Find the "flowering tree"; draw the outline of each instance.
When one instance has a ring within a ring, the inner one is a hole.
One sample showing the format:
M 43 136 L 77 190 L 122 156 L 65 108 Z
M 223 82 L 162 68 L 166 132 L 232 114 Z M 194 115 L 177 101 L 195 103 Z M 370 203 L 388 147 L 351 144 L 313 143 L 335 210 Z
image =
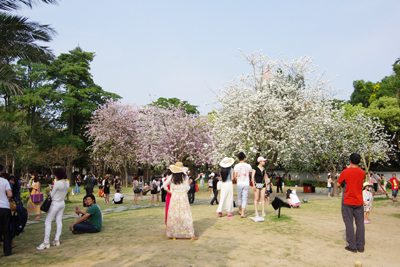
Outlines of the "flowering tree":
M 139 132 L 139 128 L 141 117 L 138 107 L 114 101 L 115 102 L 109 102 L 105 105 L 99 108 L 94 114 L 91 121 L 88 125 L 87 135 L 92 144 L 89 148 L 92 153 L 92 157 L 105 162 L 108 166 L 118 170 L 125 170 L 125 187 L 128 183 L 128 176 L 127 174 L 128 166 L 137 161 L 136 152 L 140 148 Z
M 384 134 L 383 127 L 379 121 L 373 119 L 362 112 L 352 115 L 346 115 L 344 108 L 337 110 L 328 105 L 324 105 L 318 110 L 314 110 L 298 118 L 294 124 L 294 131 L 291 131 L 288 139 L 286 149 L 282 155 L 282 163 L 286 166 L 299 170 L 317 173 L 321 167 L 327 172 L 331 173 L 334 180 L 334 197 L 338 194 L 336 179 L 336 173 L 340 166 L 344 166 L 344 160 L 348 158 L 350 154 L 356 152 L 362 155 L 364 164 L 367 172 L 371 162 L 385 162 L 389 160 L 388 153 L 390 153 L 391 149 L 388 143 L 388 135 Z
M 226 155 L 232 155 L 242 151 L 249 151 L 249 158 L 256 158 L 261 155 L 270 157 L 269 170 L 278 161 L 281 151 L 285 149 L 289 137 L 289 133 L 294 130 L 294 124 L 297 118 L 311 110 L 318 109 L 327 93 L 330 92 L 328 82 L 323 80 L 321 75 L 311 75 L 316 70 L 309 56 L 289 61 L 286 59 L 270 60 L 267 56 L 255 53 L 249 55 L 243 54 L 245 59 L 252 68 L 252 74 L 238 76 L 221 91 L 217 97 L 220 109 L 216 111 L 214 123 L 214 131 L 219 140 L 216 162 Z
M 127 182 L 127 168 L 131 165 L 140 164 L 144 166 L 159 167 L 164 167 L 179 160 L 193 167 L 211 162 L 213 150 L 213 134 L 211 125 L 208 117 L 198 117 L 188 113 L 181 107 L 172 107 L 168 109 L 158 106 L 147 106 L 139 107 L 118 102 L 109 102 L 108 104 L 98 109 L 93 116 L 92 121 L 88 126 L 87 134 L 92 143 L 90 148 L 93 157 L 103 161 L 112 168 L 125 170 L 125 177 Z

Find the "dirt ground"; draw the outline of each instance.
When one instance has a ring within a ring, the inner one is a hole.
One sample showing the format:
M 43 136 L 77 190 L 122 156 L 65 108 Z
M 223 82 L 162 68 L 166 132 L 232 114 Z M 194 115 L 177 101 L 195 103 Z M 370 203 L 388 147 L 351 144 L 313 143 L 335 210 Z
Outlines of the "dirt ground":
M 248 218 L 242 220 L 236 212 L 233 218 L 218 218 L 216 213 L 217 205 L 204 204 L 210 200 L 207 191 L 199 193 L 196 202 L 201 204 L 191 205 L 196 235 L 200 238 L 196 241 L 182 240 L 173 241 L 164 237 L 164 207 L 153 207 L 108 214 L 104 215 L 103 231 L 96 234 L 72 235 L 68 228 L 74 219 L 63 220 L 63 233 L 61 237 L 61 246 L 38 252 L 35 247 L 43 241 L 44 223 L 30 225 L 25 228 L 26 232 L 15 239 L 14 255 L 8 257 L 0 256 L 0 266 L 154 266 L 354 266 L 355 261 L 360 261 L 363 266 L 400 266 L 399 258 L 396 252 L 400 244 L 397 233 L 400 225 L 400 204 L 384 199 L 379 199 L 373 203 L 370 219 L 371 224 L 366 225 L 366 245 L 364 253 L 352 253 L 345 250 L 345 232 L 340 210 L 340 198 L 329 198 L 319 195 L 309 195 L 310 202 L 301 204 L 301 209 L 282 209 L 282 217 L 278 219 L 277 214 L 270 205 L 266 207 L 267 215 L 264 222 L 255 223 Z M 254 206 L 250 205 L 246 213 L 250 218 L 254 213 Z M 55 223 L 53 223 L 52 238 L 55 232 Z

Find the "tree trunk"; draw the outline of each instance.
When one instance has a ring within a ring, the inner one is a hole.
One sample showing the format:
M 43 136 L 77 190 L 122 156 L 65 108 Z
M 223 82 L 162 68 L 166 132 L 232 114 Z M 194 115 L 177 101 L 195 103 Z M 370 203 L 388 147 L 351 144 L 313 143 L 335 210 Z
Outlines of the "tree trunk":
M 8 162 L 8 158 L 6 153 L 5 158 L 5 169 L 4 167 L 5 173 L 8 173 L 7 168 L 8 170 L 7 166 Z
M 129 187 L 128 186 L 128 163 L 126 159 L 125 161 L 124 167 L 125 181 L 125 188 Z
M 66 171 L 68 179 L 70 182 L 71 185 L 73 181 L 72 180 L 72 166 L 71 162 L 72 163 L 70 159 L 67 159 Z

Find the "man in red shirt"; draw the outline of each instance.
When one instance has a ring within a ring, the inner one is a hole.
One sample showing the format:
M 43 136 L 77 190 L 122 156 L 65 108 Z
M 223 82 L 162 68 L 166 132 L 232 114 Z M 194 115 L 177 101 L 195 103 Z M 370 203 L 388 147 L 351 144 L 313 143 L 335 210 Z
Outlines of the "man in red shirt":
M 392 185 L 392 192 L 393 202 L 397 202 L 397 199 L 396 199 L 399 188 L 399 182 L 396 177 L 396 175 L 394 172 L 392 175 L 392 178 L 387 181 Z
M 365 232 L 364 223 L 363 196 L 362 189 L 365 173 L 362 169 L 358 167 L 361 158 L 359 154 L 355 153 L 350 155 L 350 166 L 341 172 L 338 182 L 337 181 L 339 187 L 342 182 L 346 182 L 346 188 L 344 194 L 344 203 L 342 209 L 342 215 L 346 230 L 346 240 L 349 244 L 344 249 L 354 252 L 363 252 L 365 243 Z M 353 217 L 356 225 L 356 232 L 354 235 L 354 230 Z

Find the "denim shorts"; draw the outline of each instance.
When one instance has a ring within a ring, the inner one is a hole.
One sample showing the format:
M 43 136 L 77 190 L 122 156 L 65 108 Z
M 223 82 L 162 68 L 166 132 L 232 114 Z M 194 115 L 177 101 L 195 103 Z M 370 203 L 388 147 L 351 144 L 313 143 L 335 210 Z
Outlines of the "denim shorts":
M 396 197 L 397 196 L 398 190 L 392 190 L 392 196 Z

